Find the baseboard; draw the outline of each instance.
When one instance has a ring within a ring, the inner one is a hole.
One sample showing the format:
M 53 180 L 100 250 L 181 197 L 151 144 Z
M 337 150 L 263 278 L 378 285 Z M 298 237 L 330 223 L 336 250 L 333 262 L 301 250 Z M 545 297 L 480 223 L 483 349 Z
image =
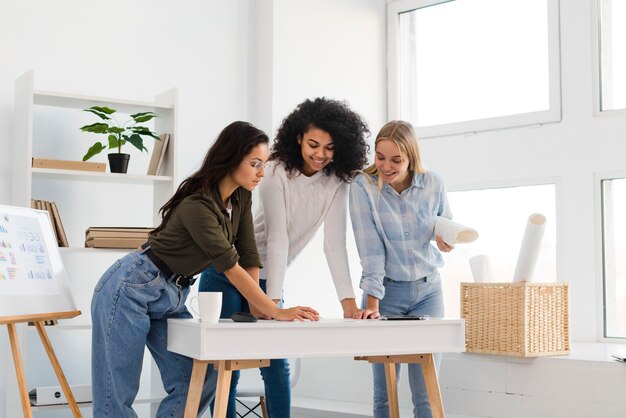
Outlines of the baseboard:
M 349 413 L 332 411 L 304 408 L 296 407 L 292 407 L 291 412 L 291 417 L 294 418 L 369 418 L 372 416 L 370 415 L 353 414 Z

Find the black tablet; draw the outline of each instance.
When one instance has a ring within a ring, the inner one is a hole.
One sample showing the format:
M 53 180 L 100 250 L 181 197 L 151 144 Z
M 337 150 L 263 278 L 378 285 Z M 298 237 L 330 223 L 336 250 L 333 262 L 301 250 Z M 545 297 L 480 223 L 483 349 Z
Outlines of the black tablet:
M 384 320 L 425 320 L 429 318 L 429 316 L 427 315 L 384 315 L 379 319 Z

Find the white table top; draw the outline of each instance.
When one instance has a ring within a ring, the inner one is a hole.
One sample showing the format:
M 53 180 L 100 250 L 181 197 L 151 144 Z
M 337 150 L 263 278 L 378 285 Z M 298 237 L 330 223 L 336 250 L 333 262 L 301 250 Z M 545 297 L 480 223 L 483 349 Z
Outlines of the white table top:
M 300 322 L 260 321 L 252 323 L 235 323 L 228 319 L 222 320 L 217 324 L 200 323 L 198 319 L 168 319 L 168 350 L 200 360 L 237 360 L 250 359 L 359 356 L 414 354 L 446 352 L 465 352 L 464 319 L 438 319 L 432 318 L 427 320 L 382 321 L 378 320 L 322 319 L 318 322 Z

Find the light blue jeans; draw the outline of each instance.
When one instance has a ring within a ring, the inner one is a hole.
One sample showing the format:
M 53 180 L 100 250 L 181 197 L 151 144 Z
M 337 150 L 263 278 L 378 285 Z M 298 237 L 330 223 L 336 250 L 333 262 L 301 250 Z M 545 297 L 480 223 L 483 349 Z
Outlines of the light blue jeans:
M 167 318 L 192 318 L 184 303 L 190 289 L 179 289 L 163 275 L 144 253 L 135 251 L 128 254 L 113 264 L 104 274 L 95 287 L 91 308 L 93 326 L 92 337 L 92 371 L 93 415 L 99 418 L 123 418 L 138 417 L 131 406 L 138 392 L 145 345 L 149 349 L 159 369 L 167 396 L 161 401 L 157 413 L 158 418 L 183 417 L 193 362 L 191 358 L 167 351 Z M 209 366 L 200 404 L 200 411 L 214 398 L 217 373 Z
M 290 373 L 289 364 L 286 359 L 271 359 L 269 367 L 259 368 L 264 382 L 268 418 L 290 418 L 291 393 L 290 384 Z M 210 267 L 201 274 L 199 291 L 218 291 L 223 293 L 221 318 L 230 318 L 234 312 L 242 311 L 250 312 L 247 301 L 223 273 L 218 272 L 212 267 Z M 239 377 L 239 371 L 233 371 L 232 376 L 226 418 L 236 418 L 236 390 Z M 266 291 L 265 280 L 260 280 L 261 290 Z M 251 344 L 259 343 L 251 340 Z
M 422 278 L 412 282 L 394 281 L 388 278 L 384 279 L 385 294 L 379 305 L 379 311 L 381 315 L 401 314 L 408 315 L 428 314 L 432 317 L 444 317 L 443 297 L 441 283 L 438 271 L 425 278 Z M 412 398 L 414 418 L 432 418 L 431 410 L 423 376 L 421 365 L 417 364 L 408 364 L 408 377 Z M 373 404 L 374 418 L 389 418 L 389 413 L 384 364 L 373 364 L 374 395 Z M 436 366 L 438 371 L 441 360 L 441 354 L 435 354 Z M 396 364 L 397 382 L 400 378 L 401 365 Z M 364 303 L 367 295 L 364 294 Z

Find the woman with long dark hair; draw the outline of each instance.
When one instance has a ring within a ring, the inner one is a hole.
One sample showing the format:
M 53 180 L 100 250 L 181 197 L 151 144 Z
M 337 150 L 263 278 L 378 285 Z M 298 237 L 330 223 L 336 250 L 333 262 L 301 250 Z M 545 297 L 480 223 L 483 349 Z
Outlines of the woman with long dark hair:
M 187 391 L 193 359 L 167 351 L 167 318 L 192 318 L 184 304 L 195 276 L 210 266 L 224 274 L 243 295 L 265 316 L 280 320 L 319 320 L 317 312 L 307 306 L 280 310 L 273 301 L 262 292 L 258 285 L 261 262 L 255 243 L 251 209 L 251 194 L 264 176 L 264 168 L 268 155 L 268 136 L 247 122 L 234 122 L 224 129 L 209 150 L 200 169 L 181 183 L 174 195 L 160 210 L 163 219 L 140 250 L 129 253 L 111 266 L 96 285 L 91 307 L 93 324 L 92 351 L 93 410 L 96 417 L 136 417 L 132 404 L 138 391 L 144 348 L 148 347 L 158 366 L 167 395 L 160 404 L 156 417 L 183 417 Z M 216 372 L 208 373 L 199 410 L 204 409 L 214 394 Z

